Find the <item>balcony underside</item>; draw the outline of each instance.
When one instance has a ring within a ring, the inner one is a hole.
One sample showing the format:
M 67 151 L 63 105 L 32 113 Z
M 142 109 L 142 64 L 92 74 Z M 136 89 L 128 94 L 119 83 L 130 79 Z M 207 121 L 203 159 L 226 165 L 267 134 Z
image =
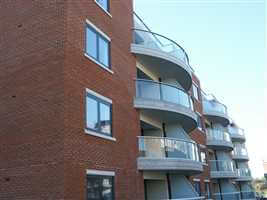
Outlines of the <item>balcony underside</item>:
M 137 98 L 135 98 L 134 103 L 134 107 L 140 109 L 143 114 L 150 117 L 155 118 L 165 123 L 180 123 L 183 127 L 186 132 L 190 132 L 196 128 L 197 126 L 197 117 L 195 113 L 190 109 L 180 105 L 164 101 L 151 99 Z
M 248 182 L 252 181 L 252 177 L 248 176 L 243 176 L 245 177 L 240 176 L 242 177 L 239 176 L 236 180 L 235 178 L 235 181 L 242 182 Z
M 135 44 L 131 44 L 131 52 L 135 54 L 136 54 L 137 58 L 141 64 L 142 64 L 151 71 L 163 79 L 176 79 L 181 85 L 184 89 L 188 91 L 191 88 L 192 84 L 192 77 L 190 69 L 190 67 L 181 60 L 167 53 L 160 50 L 157 50 L 145 47 L 142 45 Z
M 138 168 L 139 170 L 150 171 L 156 171 L 172 173 L 187 175 L 191 175 L 198 174 L 203 172 L 203 166 L 201 162 L 184 159 L 178 158 L 138 158 Z
M 208 120 L 214 123 L 219 123 L 225 126 L 227 126 L 230 122 L 229 117 L 225 114 L 220 112 L 212 111 L 204 111 L 203 114 L 204 115 L 206 116 Z
M 213 179 L 226 179 L 233 178 L 237 178 L 238 176 L 237 172 L 229 171 L 211 171 L 210 173 L 210 177 Z
M 242 161 L 249 161 L 249 159 L 248 155 L 233 155 L 232 158 L 233 160 Z
M 206 144 L 210 149 L 217 150 L 225 150 L 229 151 L 233 150 L 233 143 L 231 142 L 220 140 L 207 140 Z
M 235 135 L 231 134 L 231 137 L 232 141 L 237 142 L 245 142 L 246 139 L 245 136 L 241 135 L 236 135 L 238 134 Z

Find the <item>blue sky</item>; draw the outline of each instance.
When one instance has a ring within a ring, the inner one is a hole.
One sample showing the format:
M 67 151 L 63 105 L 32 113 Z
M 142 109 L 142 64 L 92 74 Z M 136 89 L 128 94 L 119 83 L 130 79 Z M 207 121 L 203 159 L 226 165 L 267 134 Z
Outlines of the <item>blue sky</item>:
M 213 93 L 222 103 L 226 104 L 231 117 L 246 131 L 247 143 L 250 159 L 249 163 L 254 177 L 263 177 L 262 159 L 267 159 L 267 132 L 265 114 L 267 110 L 265 104 L 267 91 L 264 79 L 265 69 L 265 28 L 266 24 L 265 15 L 265 8 L 264 0 L 135 0 L 135 11 L 153 31 L 172 39 L 184 47 L 189 56 L 191 66 L 195 69 L 197 75 L 200 79 L 204 90 Z

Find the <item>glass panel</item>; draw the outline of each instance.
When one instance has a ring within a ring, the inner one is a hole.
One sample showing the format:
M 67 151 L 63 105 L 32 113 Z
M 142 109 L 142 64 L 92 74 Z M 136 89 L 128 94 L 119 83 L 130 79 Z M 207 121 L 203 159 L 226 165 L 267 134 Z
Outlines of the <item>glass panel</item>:
M 137 97 L 141 97 L 144 98 L 160 100 L 160 88 L 159 84 L 148 81 L 137 81 L 137 85 L 136 90 L 137 88 L 137 94 L 136 92 Z
M 98 3 L 107 11 L 108 11 L 108 0 L 97 0 Z
M 150 157 L 165 158 L 163 157 L 176 158 L 188 159 L 192 160 L 199 161 L 199 150 L 196 144 L 194 144 L 190 142 L 182 141 L 174 139 L 151 137 L 139 137 L 139 146 L 140 156 L 145 157 Z
M 98 129 L 98 102 L 95 100 L 87 96 L 86 101 L 86 124 L 87 128 L 96 129 L 94 130 Z
M 96 59 L 97 59 L 97 34 L 91 30 L 91 29 L 87 27 L 86 30 L 86 53 L 92 57 Z
M 174 103 L 178 104 L 179 102 L 179 92 L 177 88 L 162 84 L 161 86 L 162 92 L 162 96 L 163 100 L 173 103 Z
M 184 92 L 180 91 L 179 92 L 180 100 L 180 104 L 188 108 L 190 108 L 190 104 L 188 95 Z
M 87 200 L 112 200 L 114 199 L 113 194 L 113 177 L 102 176 L 98 176 L 88 175 L 87 178 Z
M 200 197 L 201 195 L 201 189 L 200 182 L 196 181 L 194 183 L 194 187 L 196 191 L 199 195 Z
M 111 127 L 110 110 L 110 106 L 100 103 L 100 130 L 102 133 L 106 133 L 111 134 Z
M 202 126 L 201 116 L 197 115 L 197 120 L 198 128 L 200 128 L 202 130 L 203 129 Z
M 187 64 L 189 64 L 187 55 L 186 54 L 184 50 L 174 42 L 170 40 L 163 36 L 148 31 L 140 30 L 134 30 L 134 43 L 154 50 L 162 51 L 178 59 L 179 59 Z M 142 29 L 142 24 L 135 21 L 135 27 L 137 27 L 137 29 Z
M 100 37 L 99 38 L 99 61 L 106 66 L 109 66 L 109 42 Z

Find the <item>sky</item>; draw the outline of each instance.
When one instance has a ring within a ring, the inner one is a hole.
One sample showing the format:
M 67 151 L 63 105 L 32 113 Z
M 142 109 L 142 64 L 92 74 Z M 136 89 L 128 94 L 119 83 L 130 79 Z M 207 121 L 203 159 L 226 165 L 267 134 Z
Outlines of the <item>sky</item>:
M 204 91 L 215 95 L 219 101 L 227 105 L 229 114 L 241 128 L 244 128 L 247 140 L 246 145 L 248 149 L 250 159 L 249 164 L 251 168 L 253 177 L 263 177 L 263 159 L 267 159 L 267 123 L 266 119 L 267 105 L 267 90 L 266 85 L 267 77 L 265 56 L 267 56 L 266 48 L 266 24 L 265 11 L 267 7 L 264 0 L 135 0 L 135 11 L 149 27 L 152 31 L 163 35 L 175 41 L 185 49 L 189 56 L 190 64 L 201 81 L 202 87 Z

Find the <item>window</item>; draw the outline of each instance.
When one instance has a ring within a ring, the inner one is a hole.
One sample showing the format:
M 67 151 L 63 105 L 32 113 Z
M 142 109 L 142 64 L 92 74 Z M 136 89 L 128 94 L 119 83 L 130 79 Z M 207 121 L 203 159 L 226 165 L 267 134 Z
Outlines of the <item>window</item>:
M 194 181 L 194 186 L 195 190 L 199 195 L 200 197 L 201 195 L 201 188 L 200 181 Z
M 205 182 L 205 186 L 206 196 L 208 199 L 211 198 L 210 187 L 210 183 L 209 182 Z
M 112 112 L 112 104 L 105 101 L 89 93 L 87 93 L 86 100 L 86 128 L 90 130 L 95 131 L 98 133 L 106 135 L 112 137 L 112 118 L 111 120 Z
M 201 152 L 201 162 L 206 163 L 207 163 L 206 154 L 205 152 Z
M 95 175 L 91 175 L 87 174 L 87 200 L 114 200 L 114 177 L 112 176 Z
M 89 25 L 87 25 L 86 30 L 86 54 L 95 60 L 106 68 L 110 68 L 110 42 L 103 35 L 96 31 L 96 29 L 95 29 Z
M 105 11 L 109 12 L 109 6 L 110 8 L 109 4 L 109 0 L 96 0 L 96 1 Z
M 197 123 L 198 129 L 203 130 L 202 120 L 200 114 L 197 114 Z
M 198 89 L 198 87 L 194 84 L 192 85 L 193 91 L 193 97 L 198 100 L 199 100 Z

